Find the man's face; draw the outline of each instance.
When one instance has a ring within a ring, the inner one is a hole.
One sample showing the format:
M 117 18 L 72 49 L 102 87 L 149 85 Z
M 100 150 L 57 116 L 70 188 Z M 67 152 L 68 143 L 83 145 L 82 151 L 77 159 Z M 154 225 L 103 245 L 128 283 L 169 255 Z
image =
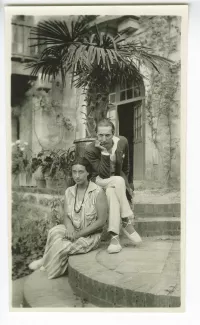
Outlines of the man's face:
M 112 131 L 112 127 L 110 126 L 99 126 L 97 130 L 97 138 L 102 146 L 106 148 L 107 149 L 108 149 L 112 147 L 112 140 L 113 136 Z

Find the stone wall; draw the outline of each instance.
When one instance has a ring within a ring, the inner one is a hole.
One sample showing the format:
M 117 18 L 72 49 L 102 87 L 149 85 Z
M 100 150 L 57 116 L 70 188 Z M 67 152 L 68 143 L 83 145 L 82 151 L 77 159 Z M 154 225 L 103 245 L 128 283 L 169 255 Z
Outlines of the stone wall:
M 170 235 L 174 236 L 180 235 L 180 203 L 166 203 L 159 204 L 152 201 L 151 196 L 148 198 L 154 203 L 146 203 L 144 192 L 136 193 L 138 194 L 134 204 L 131 208 L 134 209 L 134 215 L 135 217 L 133 221 L 137 230 L 139 231 L 140 235 L 144 237 L 164 235 Z M 24 187 L 18 188 L 13 188 L 13 199 L 17 206 L 25 206 L 28 211 L 28 216 L 24 213 L 22 219 L 27 220 L 31 218 L 35 215 L 39 216 L 39 219 L 48 220 L 52 220 L 52 218 L 59 223 L 63 223 L 63 215 L 64 211 L 63 209 L 65 189 L 53 190 L 54 189 L 29 188 Z M 110 238 L 107 232 L 107 225 L 105 225 L 102 237 L 102 240 L 107 240 Z
M 42 149 L 52 149 L 57 148 L 67 149 L 72 145 L 75 138 L 76 130 L 77 112 L 76 105 L 76 90 L 71 88 L 69 81 L 64 89 L 63 89 L 60 81 L 55 81 L 52 85 L 52 89 L 47 93 L 44 91 L 38 91 L 34 85 L 27 93 L 24 94 L 24 98 L 19 108 L 20 111 L 19 116 L 20 128 L 19 137 L 21 141 L 25 141 L 29 143 L 30 148 L 33 152 L 33 154 L 37 154 Z M 13 142 L 17 137 L 17 127 L 15 119 L 13 118 L 12 128 Z M 67 125 L 63 122 L 63 118 L 67 121 Z M 68 122 L 71 126 L 69 127 Z
M 63 221 L 64 191 L 65 190 L 61 190 L 55 191 L 57 190 L 39 189 L 31 189 L 19 188 L 15 187 L 17 188 L 13 188 L 12 196 L 13 206 L 15 206 L 19 209 L 24 206 L 27 211 L 29 215 L 23 214 L 23 219 L 29 221 L 27 220 L 32 220 L 36 219 L 35 216 L 39 217 L 39 219 L 49 221 L 55 219 L 58 223 L 62 223 Z M 15 210 L 13 210 L 13 215 L 15 214 Z M 53 224 L 56 225 L 56 222 Z
M 142 74 L 146 77 L 144 78 L 145 92 L 145 130 L 146 134 L 145 141 L 145 179 L 148 180 L 161 182 L 163 186 L 169 186 L 180 187 L 180 31 L 181 21 L 180 17 L 159 16 L 155 17 L 141 17 L 139 21 L 140 27 L 134 38 L 141 41 L 142 45 L 153 48 L 154 54 L 163 56 L 174 61 L 168 69 L 163 63 L 159 68 L 159 73 L 150 66 L 145 69 L 141 69 Z
M 37 80 L 33 83 L 31 88 L 26 92 L 24 92 L 24 96 L 18 108 L 19 110 L 19 118 L 20 130 L 19 134 L 20 140 L 28 142 L 33 154 L 37 154 L 42 148 L 47 149 L 52 149 L 57 148 L 67 149 L 72 145 L 75 138 L 85 137 L 85 132 L 83 116 L 81 112 L 83 110 L 84 96 L 81 90 L 78 90 L 71 86 L 71 80 L 69 74 L 66 79 L 66 85 L 63 87 L 60 76 L 58 76 L 56 80 L 52 82 L 41 80 L 41 75 L 38 75 Z M 25 63 L 12 61 L 12 73 L 19 76 L 30 76 L 31 72 L 30 69 L 25 69 Z M 12 133 L 13 141 L 17 140 L 17 130 L 16 119 L 13 118 L 12 125 Z M 62 120 L 63 116 L 66 119 L 70 119 L 73 129 L 70 130 L 63 125 Z M 48 19 L 48 17 L 39 16 L 34 18 L 34 23 L 33 20 L 33 16 L 30 24 L 35 25 L 40 21 L 44 19 Z M 47 93 L 39 95 L 35 95 L 37 89 L 41 89 L 42 88 L 46 89 Z M 44 105 L 48 106 L 51 101 L 55 103 L 53 109 L 44 109 Z M 24 36 L 24 46 L 28 47 L 27 43 L 29 35 L 28 34 Z
M 22 140 L 20 141 L 27 142 L 29 145 L 30 149 L 32 149 L 32 128 L 30 127 L 32 124 L 32 100 L 29 98 L 24 98 L 24 100 L 21 105 L 20 109 L 19 126 L 20 124 L 19 131 L 19 138 Z
M 74 140 L 80 138 L 85 138 L 84 116 L 83 113 L 85 108 L 83 107 L 84 101 L 84 95 L 81 89 L 76 89 L 71 86 L 71 81 L 68 76 L 64 89 L 59 78 L 54 82 L 52 84 L 51 90 L 47 93 L 44 91 L 38 91 L 35 85 L 28 92 L 24 94 L 24 98 L 19 108 L 20 112 L 20 140 L 28 142 L 34 154 L 37 154 L 42 148 L 47 149 L 52 149 L 57 148 L 67 149 L 72 145 Z M 12 128 L 13 139 L 16 139 L 16 124 L 13 119 Z M 72 127 L 73 128 L 68 128 L 63 122 L 63 118 L 68 119 Z

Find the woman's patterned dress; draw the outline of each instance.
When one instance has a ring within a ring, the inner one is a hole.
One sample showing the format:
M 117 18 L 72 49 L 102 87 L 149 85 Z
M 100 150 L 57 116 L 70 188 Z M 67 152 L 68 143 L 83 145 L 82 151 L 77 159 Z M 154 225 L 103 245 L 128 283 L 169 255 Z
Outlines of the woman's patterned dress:
M 100 242 L 101 232 L 96 233 L 91 235 L 87 237 L 82 237 L 78 239 L 74 242 L 72 242 L 65 238 L 66 226 L 61 224 L 54 227 L 49 231 L 44 255 L 43 258 L 43 265 L 42 269 L 47 271 L 49 279 L 55 278 L 60 276 L 64 274 L 67 268 L 68 264 L 68 260 L 69 256 L 77 254 L 86 253 L 98 247 L 98 245 Z M 94 183 L 90 182 L 87 190 L 85 196 L 81 211 L 77 214 L 74 210 L 74 206 L 76 189 L 76 185 L 68 188 L 65 193 L 66 200 L 67 206 L 67 213 L 75 229 L 75 231 L 79 231 L 93 223 L 97 219 L 96 202 L 97 197 L 99 193 L 102 189 Z M 80 206 L 81 202 L 77 202 L 76 207 L 76 211 Z

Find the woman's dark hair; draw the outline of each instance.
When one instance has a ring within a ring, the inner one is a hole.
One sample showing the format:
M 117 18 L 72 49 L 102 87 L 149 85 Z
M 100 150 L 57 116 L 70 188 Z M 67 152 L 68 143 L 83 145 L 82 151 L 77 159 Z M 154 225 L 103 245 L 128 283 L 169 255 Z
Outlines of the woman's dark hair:
M 88 177 L 90 177 L 91 173 L 91 168 L 90 164 L 86 158 L 82 157 L 77 157 L 79 158 L 76 158 L 72 164 L 71 168 L 75 165 L 80 165 L 84 166 L 86 170 L 89 174 Z

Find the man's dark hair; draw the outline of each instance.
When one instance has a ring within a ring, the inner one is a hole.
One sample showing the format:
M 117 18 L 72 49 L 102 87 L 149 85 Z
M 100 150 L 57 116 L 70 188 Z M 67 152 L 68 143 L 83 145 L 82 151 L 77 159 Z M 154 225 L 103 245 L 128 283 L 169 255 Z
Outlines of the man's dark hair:
M 112 130 L 112 134 L 116 133 L 115 132 L 115 127 L 114 125 L 109 118 L 105 118 L 103 119 L 98 122 L 97 121 L 96 128 L 96 132 L 97 134 L 98 127 L 101 126 L 110 126 Z

